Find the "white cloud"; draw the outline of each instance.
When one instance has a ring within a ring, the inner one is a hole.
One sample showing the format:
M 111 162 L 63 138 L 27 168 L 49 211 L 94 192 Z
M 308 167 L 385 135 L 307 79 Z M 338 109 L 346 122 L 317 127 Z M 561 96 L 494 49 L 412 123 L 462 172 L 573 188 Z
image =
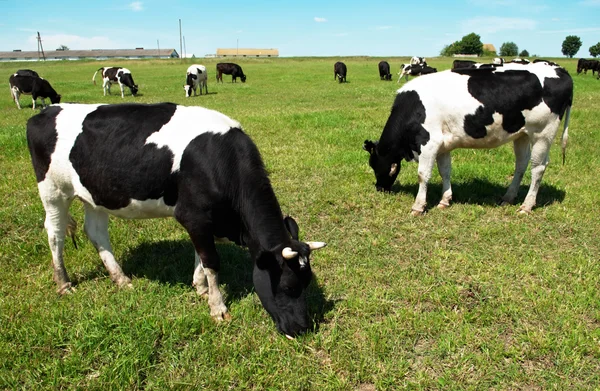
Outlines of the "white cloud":
M 531 19 L 519 18 L 486 17 L 478 17 L 461 22 L 463 31 L 475 31 L 479 34 L 484 33 L 494 33 L 506 30 L 533 30 L 536 28 L 537 22 Z
M 129 7 L 130 9 L 135 12 L 138 12 L 143 10 L 143 3 L 140 1 L 135 1 L 131 3 L 130 2 Z
M 314 21 L 320 23 L 327 22 L 327 19 L 320 17 L 314 17 Z
M 72 50 L 109 49 L 129 48 L 124 42 L 119 43 L 113 41 L 107 37 L 100 36 L 92 37 L 83 37 L 74 35 L 62 34 L 57 34 L 53 35 L 42 35 L 42 42 L 45 50 L 53 50 L 57 48 L 61 45 L 65 45 Z M 33 35 L 28 38 L 28 42 L 29 50 L 36 50 L 37 46 L 37 36 Z M 126 47 L 122 47 L 124 43 Z

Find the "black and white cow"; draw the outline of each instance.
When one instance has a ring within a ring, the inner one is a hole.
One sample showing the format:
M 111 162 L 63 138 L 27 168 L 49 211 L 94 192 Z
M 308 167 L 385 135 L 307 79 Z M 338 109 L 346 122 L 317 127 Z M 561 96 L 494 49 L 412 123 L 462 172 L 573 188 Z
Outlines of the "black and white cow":
M 528 59 L 516 58 L 509 61 L 512 63 L 518 64 L 525 65 L 529 64 L 530 62 Z
M 93 76 L 93 82 L 95 86 L 96 84 L 95 77 L 98 72 L 101 71 L 101 75 L 103 79 L 103 86 L 104 96 L 106 96 L 107 91 L 110 95 L 110 88 L 113 83 L 118 83 L 120 88 L 122 98 L 124 98 L 124 85 L 130 89 L 132 96 L 136 95 L 139 89 L 137 85 L 134 82 L 131 72 L 127 68 L 111 67 L 102 67 L 95 72 Z
M 27 76 L 40 77 L 38 73 L 35 71 L 27 69 L 23 69 L 21 70 L 17 70 L 15 73 L 15 75 L 22 76 Z
M 202 95 L 202 89 L 205 89 L 206 94 L 208 94 L 207 85 L 207 73 L 206 69 L 204 65 L 195 64 L 188 67 L 186 74 L 186 83 L 184 86 L 186 97 L 190 97 L 193 89 L 194 95 L 195 97 L 197 94 L 197 90 L 199 86 L 200 91 L 200 95 Z
M 492 62 L 493 64 L 498 66 L 502 66 L 505 62 L 504 58 L 503 58 L 498 57 L 494 58 Z
M 438 72 L 436 68 L 429 67 L 428 65 L 422 65 L 402 64 L 400 72 L 398 73 L 399 75 L 398 83 L 400 83 L 402 77 L 405 77 L 405 80 L 408 81 L 408 76 L 417 76 L 429 74 Z
M 542 59 L 534 59 L 533 64 L 538 63 L 540 62 L 545 63 L 549 65 L 556 66 L 560 66 L 560 65 L 554 62 L 548 60 Z
M 339 83 L 346 82 L 347 70 L 347 66 L 342 62 L 336 62 L 334 65 L 334 80 L 339 80 Z
M 573 94 L 573 82 L 567 71 L 562 68 L 542 63 L 528 65 L 508 64 L 498 68 L 474 69 L 463 68 L 413 80 L 399 89 L 388 120 L 383 130 L 380 140 L 375 142 L 366 140 L 363 148 L 370 153 L 369 163 L 376 175 L 376 189 L 389 192 L 399 173 L 401 160 L 418 160 L 419 190 L 412 208 L 414 216 L 425 212 L 427 186 L 436 160 L 442 180 L 442 197 L 438 207 L 443 208 L 449 206 L 452 196 L 450 181 L 451 162 L 450 151 L 459 148 L 494 148 L 508 142 L 513 142 L 516 161 L 514 177 L 503 199 L 504 203 L 512 203 L 515 199 L 524 173 L 530 159 L 532 176 L 530 189 L 519 211 L 529 213 L 535 205 L 537 194 L 543 174 L 548 164 L 548 155 L 562 118 L 566 114 L 562 140 L 563 160 L 568 134 L 568 126 Z
M 83 201 L 85 214 L 85 232 L 96 248 L 113 281 L 120 286 L 129 286 L 131 282 L 116 261 L 109 241 L 108 214 L 123 218 L 139 218 L 174 217 L 187 231 L 195 249 L 196 264 L 192 282 L 201 296 L 207 295 L 212 317 L 218 320 L 230 317 L 218 287 L 219 258 L 213 238 L 225 238 L 248 246 L 254 262 L 253 281 L 259 298 L 281 332 L 292 338 L 310 329 L 305 300 L 305 290 L 312 278 L 309 258 L 311 251 L 323 247 L 323 242 L 298 242 L 297 229 L 294 222 L 284 218 L 257 148 L 250 138 L 243 132 L 239 123 L 220 113 L 200 107 L 185 107 L 169 103 L 147 104 L 98 105 L 66 104 L 52 106 L 29 120 L 27 124 L 27 139 L 41 199 L 46 212 L 45 225 L 52 255 L 55 281 L 61 294 L 71 291 L 71 284 L 63 262 L 63 252 L 66 230 L 74 225 L 68 209 L 75 197 Z
M 410 61 L 410 65 L 427 65 L 426 60 L 424 57 L 413 56 Z
M 41 78 L 36 76 L 23 76 L 16 73 L 9 77 L 9 84 L 12 97 L 18 108 L 21 109 L 19 99 L 21 94 L 31 95 L 33 103 L 31 108 L 35 109 L 36 105 L 36 99 L 41 97 L 42 106 L 46 106 L 45 98 L 49 98 L 52 104 L 59 103 L 62 97 L 57 93 L 47 80 Z
M 388 62 L 386 61 L 380 61 L 378 65 L 379 72 L 380 76 L 380 80 L 392 81 L 392 75 L 390 72 L 390 66 Z
M 223 82 L 222 77 L 223 74 L 232 75 L 232 82 L 237 82 L 237 77 L 239 77 L 243 84 L 246 80 L 246 76 L 243 72 L 242 68 L 238 64 L 232 63 L 218 63 L 216 66 L 216 70 L 217 74 L 216 76 L 217 82 Z
M 473 67 L 471 66 L 478 63 L 477 62 L 472 60 L 460 60 L 456 59 L 458 60 L 454 60 L 452 65 L 452 69 L 467 68 Z

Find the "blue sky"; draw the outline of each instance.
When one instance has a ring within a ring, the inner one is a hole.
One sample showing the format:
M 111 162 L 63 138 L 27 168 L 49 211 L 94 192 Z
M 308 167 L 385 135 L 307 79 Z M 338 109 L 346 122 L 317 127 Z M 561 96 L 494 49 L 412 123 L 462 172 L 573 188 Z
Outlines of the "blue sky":
M 439 0 L 416 2 L 390 1 L 385 0 L 369 2 L 350 0 L 295 1 L 277 0 L 237 1 L 157 1 L 153 0 L 127 1 L 100 0 L 82 1 L 23 1 L 0 0 L 0 51 L 20 50 L 36 50 L 35 31 L 41 32 L 45 50 L 56 49 L 61 43 L 72 49 L 157 48 L 157 39 L 161 48 L 174 48 L 179 52 L 179 22 L 181 18 L 187 53 L 199 56 L 215 52 L 217 48 L 234 48 L 238 45 L 247 48 L 278 48 L 281 56 L 336 56 L 359 55 L 382 56 L 436 56 L 444 46 L 471 32 L 479 33 L 483 43 L 493 43 L 498 50 L 503 42 L 512 41 L 533 55 L 561 57 L 561 43 L 567 35 L 578 35 L 584 43 L 576 57 L 589 56 L 588 48 L 600 41 L 600 0 L 535 0 L 471 0 L 451 1 Z

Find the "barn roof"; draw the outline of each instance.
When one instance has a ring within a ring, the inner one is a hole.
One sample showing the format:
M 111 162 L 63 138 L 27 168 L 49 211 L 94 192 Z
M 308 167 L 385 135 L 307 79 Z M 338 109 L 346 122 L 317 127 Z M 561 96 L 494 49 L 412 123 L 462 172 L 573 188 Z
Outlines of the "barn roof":
M 160 49 L 147 49 L 139 48 L 137 49 L 104 49 L 82 50 L 50 50 L 44 52 L 46 59 L 88 58 L 105 57 L 111 58 L 144 57 L 173 57 L 178 58 L 179 56 L 175 49 L 170 48 Z M 8 52 L 0 52 L 0 59 L 38 59 L 38 51 L 10 51 Z
M 496 49 L 494 45 L 492 44 L 483 44 L 483 50 L 487 51 L 496 52 Z

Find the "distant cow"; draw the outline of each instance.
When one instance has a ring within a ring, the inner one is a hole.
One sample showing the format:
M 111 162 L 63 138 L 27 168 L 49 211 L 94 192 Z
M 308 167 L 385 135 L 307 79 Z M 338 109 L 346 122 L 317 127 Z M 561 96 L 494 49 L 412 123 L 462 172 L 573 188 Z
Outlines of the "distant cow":
M 497 57 L 493 59 L 492 63 L 495 65 L 502 65 L 506 62 L 505 61 L 503 58 Z
M 579 74 L 583 71 L 586 75 L 588 70 L 592 70 L 593 75 L 596 71 L 599 71 L 599 76 L 600 74 L 600 62 L 597 60 L 589 60 L 581 58 L 578 60 L 577 69 L 577 74 Z
M 41 200 L 46 212 L 45 226 L 51 251 L 55 282 L 60 294 L 72 292 L 71 283 L 65 268 L 63 258 L 66 230 L 76 228 L 68 210 L 74 198 L 82 201 L 85 215 L 84 230 L 99 254 L 113 281 L 119 286 L 131 286 L 131 279 L 124 274 L 113 253 L 108 232 L 109 215 L 130 219 L 173 217 L 187 230 L 195 251 L 193 283 L 199 295 L 208 297 L 211 316 L 219 321 L 230 317 L 218 286 L 220 259 L 215 244 L 215 238 L 224 238 L 248 247 L 254 264 L 253 279 L 255 290 L 264 307 L 274 320 L 279 331 L 292 338 L 311 329 L 305 297 L 312 275 L 309 258 L 312 251 L 326 246 L 321 242 L 303 242 L 298 240 L 298 226 L 291 218 L 284 218 L 257 147 L 237 122 L 218 112 L 200 107 L 186 107 L 168 103 L 102 105 L 65 104 L 53 106 L 28 120 L 27 127 L 27 140 Z
M 196 64 L 188 67 L 186 75 L 186 83 L 184 86 L 186 97 L 190 97 L 193 89 L 194 95 L 195 97 L 197 94 L 197 90 L 199 86 L 200 91 L 200 95 L 202 95 L 202 89 L 205 89 L 206 94 L 208 94 L 207 87 L 207 74 L 205 66 Z
M 22 76 L 16 73 L 10 76 L 9 81 L 11 95 L 18 108 L 21 109 L 19 98 L 21 94 L 31 95 L 33 101 L 32 108 L 35 109 L 36 105 L 36 100 L 39 96 L 42 102 L 42 106 L 46 106 L 45 98 L 49 98 L 52 104 L 60 103 L 61 96 L 54 90 L 48 81 L 36 76 Z
M 410 65 L 427 65 L 426 60 L 424 57 L 413 56 L 410 61 Z
M 437 69 L 430 67 L 426 65 L 420 65 L 402 64 L 401 69 L 399 73 L 399 77 L 398 82 L 399 83 L 403 76 L 408 82 L 408 76 L 417 76 L 429 74 L 437 72 Z
M 347 69 L 346 65 L 342 62 L 336 62 L 334 65 L 334 80 L 339 79 L 339 83 L 346 82 L 347 70 Z
M 541 62 L 548 64 L 549 65 L 556 66 L 560 66 L 560 65 L 554 62 L 548 60 L 542 59 L 534 59 L 533 64 Z
M 243 72 L 242 68 L 238 64 L 232 63 L 217 63 L 216 68 L 217 75 L 216 76 L 217 82 L 219 81 L 223 82 L 222 74 L 232 75 L 232 82 L 237 82 L 237 77 L 239 77 L 243 84 L 246 80 L 246 76 Z
M 32 70 L 27 69 L 23 69 L 21 70 L 17 70 L 15 73 L 15 75 L 24 76 L 29 76 L 40 77 L 38 73 Z
M 390 66 L 388 62 L 386 61 L 380 61 L 378 65 L 379 72 L 380 76 L 380 80 L 384 80 L 391 81 L 392 79 L 392 75 L 390 72 Z
M 468 60 L 454 60 L 452 65 L 452 69 L 465 68 L 471 67 L 473 65 L 477 63 L 476 61 Z
M 526 65 L 530 63 L 531 62 L 527 59 L 516 58 L 514 59 L 513 59 L 509 62 L 523 65 Z
M 128 69 L 124 68 L 114 67 L 102 67 L 95 72 L 93 76 L 93 82 L 95 86 L 96 84 L 95 77 L 98 72 L 101 71 L 101 75 L 103 79 L 103 86 L 104 96 L 106 96 L 107 91 L 110 95 L 110 88 L 113 83 L 118 83 L 120 88 L 122 98 L 124 98 L 124 85 L 130 89 L 132 96 L 136 95 L 139 89 L 137 85 L 135 84 L 131 73 Z
M 431 177 L 433 167 L 436 162 L 442 179 L 442 197 L 437 207 L 443 208 L 448 207 L 452 198 L 450 179 L 451 164 L 450 151 L 459 148 L 494 148 L 508 142 L 513 142 L 516 161 L 513 179 L 503 199 L 504 203 L 512 203 L 516 198 L 524 173 L 531 157 L 531 184 L 527 195 L 519 211 L 528 214 L 535 205 L 538 190 L 548 162 L 549 151 L 562 119 L 565 115 L 562 140 L 563 160 L 568 136 L 568 127 L 573 95 L 573 82 L 566 69 L 542 63 L 528 65 L 506 64 L 502 67 L 480 69 L 460 68 L 412 80 L 399 89 L 390 114 L 379 141 L 365 141 L 363 148 L 370 153 L 369 163 L 375 173 L 377 190 L 389 192 L 399 173 L 401 160 L 418 161 L 418 174 L 419 190 L 412 208 L 413 216 L 425 213 L 427 185 Z

